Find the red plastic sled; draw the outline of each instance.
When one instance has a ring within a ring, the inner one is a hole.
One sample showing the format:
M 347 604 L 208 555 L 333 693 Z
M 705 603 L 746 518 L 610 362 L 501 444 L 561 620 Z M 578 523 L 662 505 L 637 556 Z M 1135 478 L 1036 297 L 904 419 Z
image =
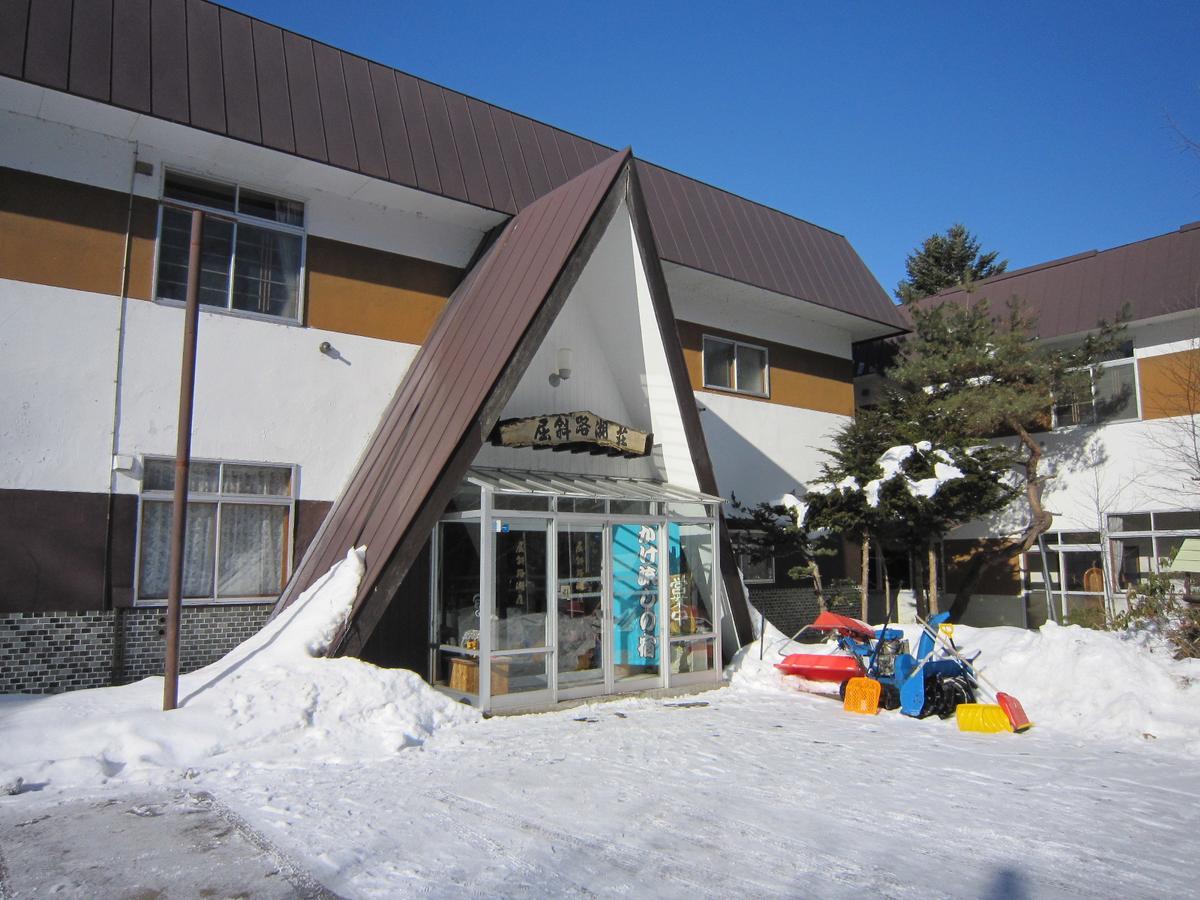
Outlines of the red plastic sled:
M 872 642 L 875 638 L 875 633 L 867 624 L 857 619 L 827 611 L 819 614 L 810 626 L 803 630 L 828 631 L 836 631 L 843 636 L 856 638 L 861 641 Z
M 784 658 L 782 662 L 774 664 L 776 668 L 788 675 L 795 675 L 814 681 L 842 683 L 865 673 L 858 660 L 852 657 L 839 655 L 805 654 L 790 654 Z

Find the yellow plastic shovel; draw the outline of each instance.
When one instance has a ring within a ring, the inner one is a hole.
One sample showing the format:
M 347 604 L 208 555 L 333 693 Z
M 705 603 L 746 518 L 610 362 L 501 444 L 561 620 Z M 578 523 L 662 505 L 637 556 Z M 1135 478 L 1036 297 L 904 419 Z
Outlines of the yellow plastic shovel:
M 958 704 L 955 713 L 959 730 L 989 733 L 1008 732 L 1014 731 L 1007 715 L 999 704 Z

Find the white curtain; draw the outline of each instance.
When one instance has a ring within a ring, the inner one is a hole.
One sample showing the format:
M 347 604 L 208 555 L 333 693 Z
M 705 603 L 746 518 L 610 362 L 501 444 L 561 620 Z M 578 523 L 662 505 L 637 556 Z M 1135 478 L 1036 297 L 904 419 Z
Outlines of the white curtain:
M 222 504 L 220 533 L 219 594 L 223 598 L 273 596 L 283 588 L 284 550 L 287 532 L 288 509 L 284 506 L 239 504 L 227 502 Z
M 139 595 L 143 599 L 162 599 L 167 597 L 169 580 L 171 520 L 173 503 L 169 501 L 148 501 L 143 502 L 143 516 L 140 561 L 141 574 Z M 189 503 L 185 529 L 183 595 L 188 598 L 211 597 L 213 593 L 216 505 L 209 503 Z

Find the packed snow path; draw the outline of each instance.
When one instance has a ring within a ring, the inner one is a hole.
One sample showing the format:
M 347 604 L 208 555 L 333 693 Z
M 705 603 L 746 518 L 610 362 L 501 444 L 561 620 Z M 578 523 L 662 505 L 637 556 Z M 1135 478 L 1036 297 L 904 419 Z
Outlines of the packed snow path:
M 252 847 L 295 864 L 286 885 L 235 840 L 220 844 L 248 880 L 270 878 L 269 890 L 306 892 L 305 868 L 328 888 L 348 897 L 458 896 L 751 897 L 1156 897 L 1193 895 L 1191 868 L 1200 822 L 1200 660 L 1174 661 L 1153 634 L 1121 635 L 1047 625 L 1037 633 L 1008 628 L 959 630 L 964 647 L 983 650 L 992 675 L 1020 699 L 1039 726 L 1026 735 L 962 733 L 949 721 L 850 716 L 828 697 L 803 694 L 771 667 L 782 636 L 771 632 L 764 660 L 754 645 L 742 651 L 731 686 L 687 700 L 628 699 L 540 715 L 488 720 L 432 690 L 411 672 L 379 669 L 356 660 L 320 658 L 350 610 L 363 569 L 363 551 L 354 550 L 291 607 L 218 663 L 181 678 L 181 709 L 160 713 L 161 679 L 51 697 L 0 697 L 0 899 L 12 884 L 31 896 L 76 884 L 85 893 L 94 874 L 26 865 L 6 879 L 4 860 L 38 859 L 40 827 L 79 850 L 76 861 L 113 848 L 105 862 L 117 878 L 160 850 L 181 896 L 213 889 L 203 859 L 175 860 L 170 854 L 208 854 L 212 841 L 179 841 L 170 827 L 138 828 L 137 851 L 123 852 L 114 837 L 137 827 L 121 805 L 144 806 L 138 796 L 211 793 Z M 205 881 L 184 885 L 187 871 L 204 871 Z
M 1160 897 L 1191 895 L 1200 779 L 1193 762 L 1160 749 L 1077 742 L 1036 729 L 1022 736 L 961 734 L 951 722 L 911 720 L 889 712 L 870 718 L 846 715 L 833 700 L 801 694 L 724 689 L 695 697 L 709 706 L 678 706 L 681 701 L 629 700 L 445 729 L 386 763 L 307 766 L 295 758 L 276 765 L 236 765 L 202 779 L 220 798 L 334 890 L 348 896 L 620 896 Z

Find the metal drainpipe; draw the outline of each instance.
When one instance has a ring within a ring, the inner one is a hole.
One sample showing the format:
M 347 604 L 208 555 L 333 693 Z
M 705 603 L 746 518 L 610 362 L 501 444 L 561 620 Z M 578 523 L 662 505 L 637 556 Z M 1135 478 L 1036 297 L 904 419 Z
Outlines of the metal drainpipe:
M 119 312 L 118 316 L 113 391 L 113 409 L 109 461 L 109 481 L 104 542 L 103 589 L 103 606 L 105 610 L 113 609 L 112 584 L 112 547 L 116 473 L 112 468 L 112 462 L 118 452 L 124 351 L 128 299 L 129 265 L 132 241 L 132 220 L 138 162 L 138 145 L 135 144 L 127 202 L 127 218 L 119 290 Z

